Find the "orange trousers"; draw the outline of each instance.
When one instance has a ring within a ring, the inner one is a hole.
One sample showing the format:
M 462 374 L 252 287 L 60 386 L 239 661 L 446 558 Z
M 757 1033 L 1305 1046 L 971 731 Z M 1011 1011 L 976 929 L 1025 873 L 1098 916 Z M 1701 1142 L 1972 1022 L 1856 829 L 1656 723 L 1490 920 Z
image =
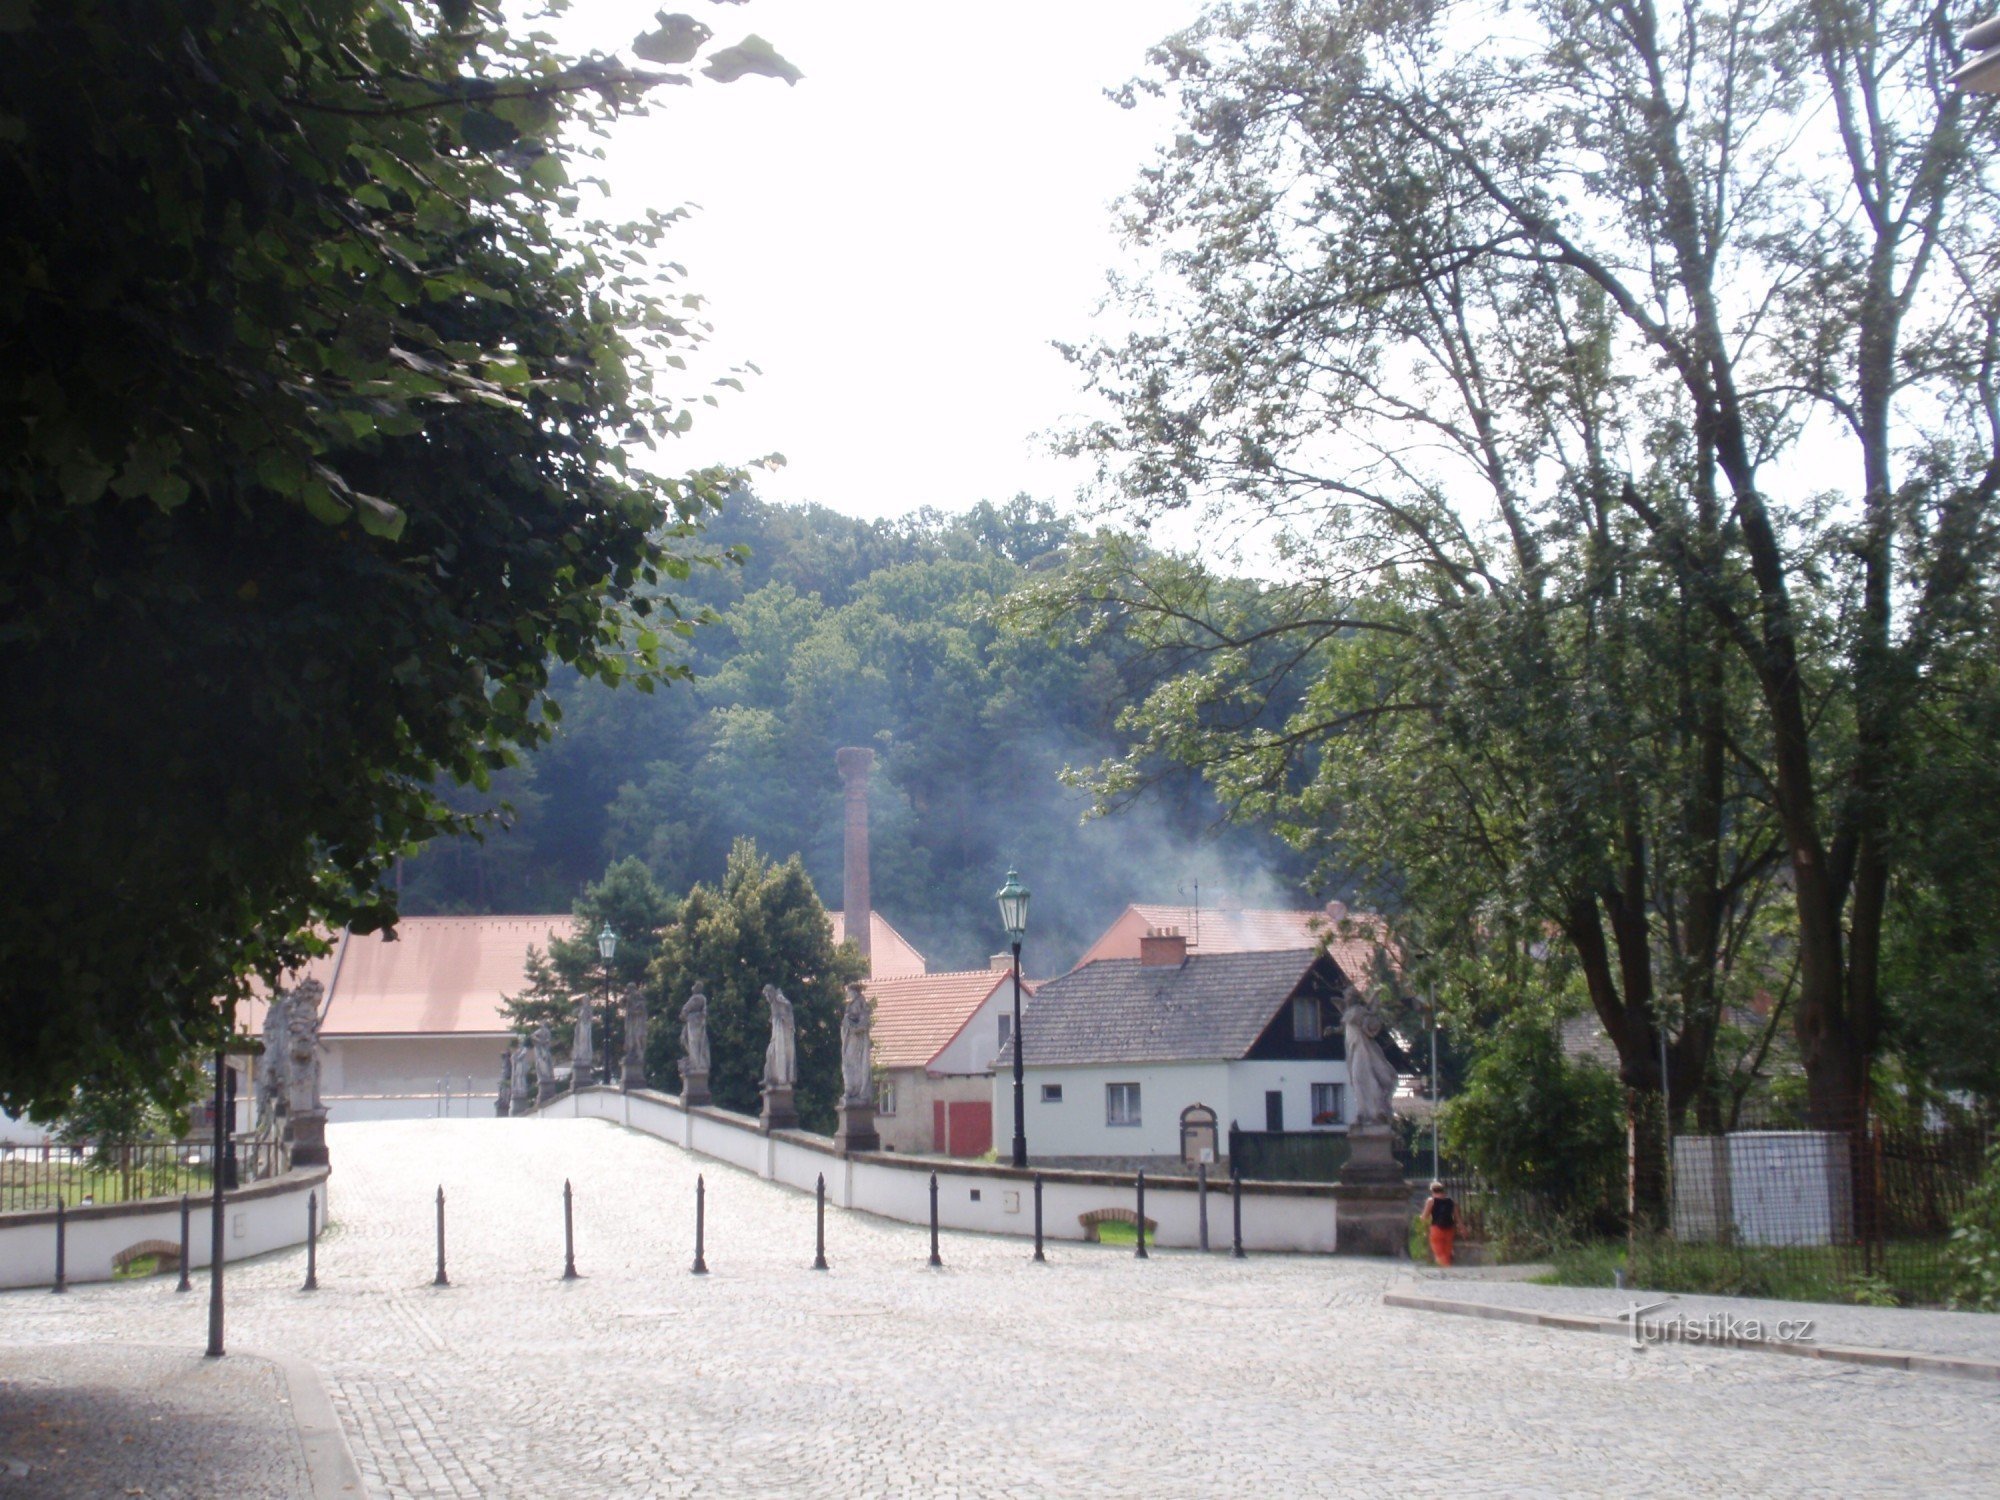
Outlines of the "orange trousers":
M 1430 1250 L 1436 1265 L 1447 1268 L 1453 1265 L 1454 1244 L 1456 1232 L 1455 1228 L 1443 1228 L 1432 1225 L 1428 1230 Z

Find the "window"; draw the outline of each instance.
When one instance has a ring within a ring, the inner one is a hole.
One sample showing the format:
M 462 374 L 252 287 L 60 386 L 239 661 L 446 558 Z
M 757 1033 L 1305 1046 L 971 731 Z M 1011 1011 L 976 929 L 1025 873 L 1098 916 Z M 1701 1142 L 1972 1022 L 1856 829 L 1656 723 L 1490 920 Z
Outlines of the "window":
M 1012 1015 L 1003 1012 L 998 1017 L 998 1041 L 1000 1049 L 1006 1049 L 1010 1040 L 1012 1032 Z
M 1141 1119 L 1140 1084 L 1134 1083 L 1112 1083 L 1106 1085 L 1106 1121 L 1109 1126 L 1140 1126 Z
M 1063 1086 L 1059 1084 L 1042 1084 L 1041 1089 L 1041 1102 L 1048 1103 L 1061 1103 L 1063 1099 Z
M 896 1112 L 896 1087 L 893 1081 L 883 1080 L 878 1083 L 876 1099 L 876 1113 L 881 1116 L 894 1116 Z
M 1311 1088 L 1311 1123 L 1315 1126 L 1339 1126 L 1345 1124 L 1343 1084 L 1335 1083 L 1312 1083 Z
M 1313 996 L 1298 996 L 1292 1001 L 1292 1033 L 1294 1041 L 1305 1042 L 1319 1042 L 1322 1038 L 1321 1008 L 1318 998 Z

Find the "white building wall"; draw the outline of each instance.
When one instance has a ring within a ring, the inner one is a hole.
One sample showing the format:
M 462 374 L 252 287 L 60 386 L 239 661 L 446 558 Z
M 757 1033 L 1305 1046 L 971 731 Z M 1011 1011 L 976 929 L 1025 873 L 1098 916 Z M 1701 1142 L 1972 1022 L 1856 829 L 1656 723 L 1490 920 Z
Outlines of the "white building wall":
M 501 1056 L 512 1040 L 506 1035 L 449 1034 L 388 1037 L 328 1037 L 322 1042 L 321 1094 L 340 1119 L 380 1118 L 354 1108 L 340 1112 L 339 1103 L 367 1099 L 435 1098 L 441 1079 L 448 1079 L 454 1101 L 463 1102 L 469 1077 L 474 1100 L 485 1099 L 488 1114 L 497 1092 Z
M 950 1075 L 979 1075 L 993 1072 L 995 1059 L 1002 1045 L 999 1030 L 1001 1015 L 1012 1016 L 1012 977 L 1006 977 L 978 1008 L 956 1037 L 941 1050 L 928 1066 L 931 1073 Z M 1028 998 L 1024 989 L 1024 1008 Z
M 1347 1083 L 1347 1064 L 1343 1061 L 1309 1060 L 1279 1060 L 1271 1061 L 1242 1061 L 1230 1064 L 1227 1104 L 1217 1103 L 1221 1129 L 1225 1138 L 1232 1121 L 1245 1131 L 1263 1131 L 1266 1127 L 1265 1092 L 1278 1091 L 1283 1097 L 1283 1125 L 1287 1132 L 1321 1129 L 1330 1131 L 1334 1128 L 1311 1126 L 1311 1083 L 1319 1082 Z M 1343 1108 L 1351 1114 L 1353 1103 L 1351 1096 L 1343 1098 Z
M 1105 1066 L 1044 1068 L 1032 1066 L 1032 1041 L 1025 1070 L 1027 1137 L 1031 1159 L 1054 1157 L 1179 1156 L 1180 1113 L 1186 1107 L 1200 1102 L 1214 1109 L 1226 1128 L 1230 1085 L 1227 1064 L 1219 1061 L 1181 1064 L 1114 1064 Z M 1137 1082 L 1141 1088 L 1141 1121 L 1137 1127 L 1107 1125 L 1107 1085 Z M 1012 1073 L 994 1077 L 995 1119 L 1012 1119 Z M 1060 1084 L 1064 1093 L 1060 1103 L 1043 1102 L 1043 1086 Z

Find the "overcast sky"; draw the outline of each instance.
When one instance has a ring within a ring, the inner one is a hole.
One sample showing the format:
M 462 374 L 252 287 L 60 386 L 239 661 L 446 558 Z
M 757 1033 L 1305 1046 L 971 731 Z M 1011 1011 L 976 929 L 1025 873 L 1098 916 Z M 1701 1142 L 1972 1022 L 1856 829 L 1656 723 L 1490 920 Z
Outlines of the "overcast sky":
M 676 468 L 784 452 L 789 466 L 758 483 L 767 499 L 817 501 L 858 517 L 890 516 L 927 504 L 954 510 L 1023 491 L 1065 503 L 1085 475 L 1048 455 L 1038 435 L 1084 410 L 1076 380 L 1050 341 L 1086 339 L 1106 271 L 1119 256 L 1111 209 L 1172 124 L 1164 109 L 1122 110 L 1103 96 L 1141 70 L 1147 47 L 1194 19 L 1197 0 L 1021 0 L 996 8 L 894 0 L 757 0 L 738 6 L 679 0 L 726 44 L 755 31 L 806 74 L 796 86 L 761 78 L 675 91 L 652 117 L 619 124 L 607 166 L 618 209 L 698 203 L 701 213 L 675 230 L 671 253 L 710 302 L 716 351 L 764 371 L 719 411 L 701 409 L 695 430 L 669 456 Z M 562 28 L 570 46 L 618 50 L 651 24 L 656 3 L 581 0 Z

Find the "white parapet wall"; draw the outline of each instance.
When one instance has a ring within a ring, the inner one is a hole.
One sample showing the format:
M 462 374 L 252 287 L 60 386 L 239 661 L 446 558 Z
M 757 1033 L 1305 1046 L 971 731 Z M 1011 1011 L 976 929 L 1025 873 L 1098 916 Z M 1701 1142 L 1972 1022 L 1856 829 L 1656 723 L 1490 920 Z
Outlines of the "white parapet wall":
M 929 1223 L 929 1180 L 937 1174 L 939 1223 L 944 1228 L 1032 1237 L 1034 1172 L 996 1165 L 871 1153 L 842 1158 L 829 1138 L 796 1130 L 763 1134 L 754 1118 L 703 1105 L 688 1109 L 669 1094 L 598 1087 L 560 1096 L 535 1114 L 607 1119 L 802 1191 L 811 1192 L 821 1174 L 835 1204 L 916 1225 Z M 1241 1195 L 1244 1248 L 1254 1251 L 1328 1253 L 1336 1249 L 1336 1201 L 1330 1184 L 1244 1182 Z M 1053 1240 L 1086 1239 L 1085 1215 L 1136 1208 L 1134 1179 L 1126 1174 L 1050 1169 L 1042 1171 L 1044 1237 Z M 1200 1244 L 1198 1193 L 1192 1180 L 1148 1178 L 1145 1216 L 1156 1224 L 1155 1242 L 1164 1247 L 1196 1248 Z M 1226 1177 L 1211 1181 L 1208 1199 L 1210 1248 L 1227 1251 L 1231 1243 L 1231 1187 Z
M 70 1283 L 99 1282 L 113 1280 L 119 1256 L 150 1243 L 178 1249 L 181 1201 L 176 1197 L 74 1207 L 65 1214 L 65 1275 Z M 307 1238 L 308 1195 L 316 1195 L 322 1228 L 327 1221 L 327 1168 L 301 1169 L 226 1193 L 224 1211 L 225 1263 L 303 1244 Z M 0 1290 L 53 1285 L 56 1268 L 56 1212 L 51 1210 L 0 1213 Z M 210 1264 L 212 1200 L 205 1196 L 190 1200 L 190 1265 L 200 1269 Z

